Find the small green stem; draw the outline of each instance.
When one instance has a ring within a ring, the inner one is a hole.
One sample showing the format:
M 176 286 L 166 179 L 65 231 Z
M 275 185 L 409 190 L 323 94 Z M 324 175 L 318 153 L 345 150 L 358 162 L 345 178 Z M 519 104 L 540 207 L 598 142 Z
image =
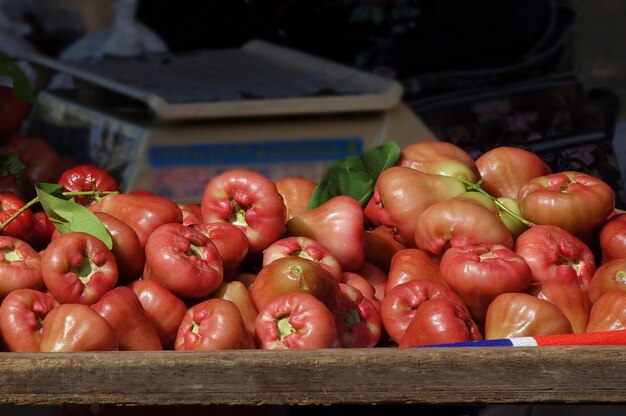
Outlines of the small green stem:
M 39 198 L 40 197 L 36 196 L 21 207 L 13 214 L 3 222 L 0 225 L 0 232 L 6 228 L 10 223 L 25 211 L 35 204 L 39 202 Z M 105 191 L 91 190 L 89 191 L 76 191 L 62 192 L 62 195 L 66 197 L 85 196 L 96 196 L 97 199 L 104 195 L 111 194 L 115 194 L 120 192 L 116 191 Z
M 474 191 L 486 196 L 490 198 L 496 205 L 499 209 L 505 212 L 509 215 L 522 223 L 528 227 L 535 225 L 521 216 L 514 212 L 504 204 L 496 198 L 491 195 L 486 191 L 482 187 L 483 180 L 479 180 L 478 182 L 474 183 L 468 181 L 462 177 L 458 179 L 464 184 L 467 191 Z

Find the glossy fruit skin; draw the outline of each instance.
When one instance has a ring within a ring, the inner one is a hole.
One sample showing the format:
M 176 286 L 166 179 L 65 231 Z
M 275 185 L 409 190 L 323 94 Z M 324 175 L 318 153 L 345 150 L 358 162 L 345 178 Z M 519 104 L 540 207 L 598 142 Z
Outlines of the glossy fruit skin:
M 276 188 L 283 198 L 287 212 L 287 219 L 297 216 L 306 211 L 308 203 L 318 184 L 313 180 L 298 176 L 287 176 L 280 179 L 275 182 Z
M 307 211 L 290 219 L 286 225 L 286 236 L 304 236 L 316 241 L 323 245 L 339 263 L 343 271 L 353 271 L 361 267 L 365 259 L 365 234 L 363 209 L 356 199 L 349 196 L 342 195 L 333 197 L 318 207 Z
M 185 315 L 180 325 L 174 347 L 178 351 L 197 350 L 255 349 L 255 341 L 247 330 L 239 309 L 233 302 L 219 298 L 214 298 L 203 301 L 192 306 Z
M 36 251 L 27 243 L 17 238 L 5 236 L 0 236 L 0 301 L 15 290 L 25 288 L 39 290 L 43 288 L 43 280 L 41 268 L 41 255 Z
M 51 294 L 61 303 L 74 303 L 90 305 L 98 301 L 102 296 L 116 285 L 118 280 L 118 269 L 114 255 L 101 240 L 90 234 L 82 232 L 68 232 L 53 239 L 46 249 L 41 253 L 41 261 L 43 282 Z
M 304 258 L 315 262 L 325 269 L 330 273 L 339 281 L 341 280 L 342 268 L 338 261 L 327 248 L 317 241 L 308 237 L 298 236 L 285 237 L 275 241 L 263 251 L 262 266 L 265 266 L 275 260 L 289 256 L 295 256 Z
M 483 338 L 478 327 L 466 309 L 442 297 L 427 300 L 420 304 L 399 343 L 399 347 L 410 347 L 414 346 L 482 340 Z
M 136 232 L 142 247 L 144 247 L 150 234 L 161 225 L 169 223 L 178 223 L 182 224 L 182 212 L 176 203 L 168 198 L 156 195 L 143 193 L 122 193 L 120 194 L 112 194 L 106 195 L 87 207 L 93 212 L 103 212 L 119 219 L 129 225 Z
M 532 275 L 531 270 L 524 258 L 520 256 L 509 248 L 496 244 L 482 244 L 464 247 L 452 247 L 445 251 L 440 262 L 441 275 L 450 288 L 460 295 L 467 305 L 471 313 L 472 318 L 480 325 L 484 325 L 487 309 L 491 302 L 500 294 L 511 292 L 525 292 L 530 286 Z
M 491 201 L 487 206 L 483 200 L 461 195 L 432 205 L 428 208 L 417 218 L 414 238 L 416 247 L 426 251 L 435 256 L 441 256 L 447 247 L 460 247 L 478 244 L 499 244 L 509 248 L 513 248 L 513 239 L 512 235 L 500 218 L 495 207 L 490 207 Z
M 395 236 L 396 240 L 408 247 L 415 247 L 414 236 L 416 229 L 416 220 L 422 212 L 432 205 L 466 192 L 464 184 L 459 180 L 452 177 L 427 173 L 401 166 L 395 166 L 384 170 L 378 177 L 375 184 L 373 197 L 376 203 L 381 206 L 378 213 L 380 223 L 395 230 Z
M 248 255 L 248 241 L 246 236 L 241 228 L 231 223 L 225 222 L 219 222 L 205 223 L 192 224 L 191 227 L 201 232 L 207 236 L 216 247 L 222 260 L 224 279 L 228 281 L 233 280 L 239 273 L 239 268 Z
M 71 192 L 90 191 L 94 190 L 105 191 L 119 191 L 119 185 L 116 179 L 106 170 L 92 164 L 80 164 L 71 167 L 63 171 L 59 177 L 57 183 L 63 186 L 65 191 Z M 96 196 L 74 196 L 74 201 L 82 205 L 89 205 L 95 201 Z
M 113 351 L 118 350 L 119 343 L 115 331 L 105 319 L 89 306 L 75 303 L 66 303 L 58 306 L 50 311 L 43 320 L 41 332 L 41 338 L 40 351 L 45 352 L 69 352 L 92 351 Z
M 439 260 L 425 251 L 417 248 L 406 248 L 399 251 L 392 257 L 385 288 L 386 294 L 396 286 L 410 280 L 415 280 L 420 279 L 431 280 L 447 286 L 443 278 L 439 264 Z
M 219 287 L 223 280 L 223 264 L 217 248 L 208 237 L 196 229 L 177 223 L 169 223 L 160 226 L 150 234 L 145 246 L 146 261 L 142 277 L 147 280 L 155 280 L 176 295 L 183 298 L 194 299 L 202 298 L 211 294 Z
M 589 238 L 599 229 L 615 208 L 615 193 L 611 187 L 599 178 L 582 172 L 566 171 L 538 177 L 532 179 L 522 186 L 517 197 L 519 207 L 523 217 L 535 224 L 558 226 L 584 240 Z
M 622 291 L 611 291 L 603 294 L 594 302 L 591 308 L 589 321 L 585 332 L 593 332 L 623 330 L 626 329 L 626 292 Z
M 39 290 L 25 288 L 14 290 L 5 297 L 0 306 L 0 331 L 4 345 L 11 351 L 16 352 L 39 352 L 41 340 L 41 324 L 43 320 L 50 311 L 59 305 L 52 297 Z
M 390 266 L 393 255 L 397 252 L 407 247 L 394 238 L 394 231 L 392 228 L 382 225 L 381 225 L 371 229 L 366 229 L 365 240 L 365 261 L 373 264 L 385 271 L 388 271 Z
M 164 349 L 172 349 L 180 324 L 188 309 L 184 301 L 175 295 L 156 281 L 152 280 L 147 280 L 139 279 L 130 283 L 128 286 L 135 294 L 139 300 L 146 314 L 155 328 L 158 334 L 162 345 Z
M 360 274 L 353 272 L 343 272 L 342 275 L 341 282 L 339 283 L 348 285 L 358 290 L 362 296 L 366 298 L 379 310 L 382 299 L 378 299 L 376 296 L 376 290 L 374 286 L 364 277 Z
M 30 241 L 34 234 L 35 220 L 33 212 L 29 209 L 27 209 L 14 219 L 1 231 L 1 235 L 13 237 L 25 241 Z M 6 192 L 0 194 L 0 224 L 7 220 L 26 204 L 19 196 Z
M 421 304 L 430 299 L 441 298 L 461 309 L 464 315 L 470 316 L 469 310 L 460 296 L 444 285 L 430 280 L 419 279 L 417 280 L 410 280 L 396 286 L 386 294 L 381 305 L 381 316 L 384 328 L 391 339 L 399 345 L 403 337 Z
M 162 345 L 156 329 L 146 314 L 137 296 L 132 289 L 125 286 L 118 286 L 105 294 L 99 301 L 90 306 L 107 320 L 116 333 L 119 343 L 119 349 L 129 351 L 147 351 L 162 350 Z
M 103 212 L 95 212 L 94 215 L 101 220 L 112 240 L 112 252 L 116 260 L 118 267 L 118 277 L 120 282 L 128 282 L 137 278 L 142 274 L 145 263 L 145 253 L 137 234 L 128 224 L 122 221 L 117 218 Z
M 297 292 L 310 294 L 320 300 L 331 313 L 335 314 L 339 309 L 341 295 L 339 281 L 317 263 L 307 259 L 299 257 L 290 256 L 275 260 L 263 267 L 257 274 L 252 287 L 252 298 L 258 311 L 262 309 L 273 299 L 287 293 Z
M 504 197 L 512 199 L 517 199 L 519 191 L 524 184 L 536 177 L 547 175 L 553 173 L 548 164 L 537 154 L 531 151 L 517 147 L 509 146 L 499 146 L 491 149 L 479 156 L 475 162 L 480 174 L 483 189 L 491 195 L 495 197 Z
M 527 293 L 544 300 L 546 300 L 558 307 L 570 321 L 574 333 L 584 333 L 588 323 L 592 303 L 587 294 L 578 284 L 572 283 L 566 283 L 555 281 L 545 281 L 542 283 L 531 285 Z
M 287 349 L 309 349 L 332 348 L 340 347 L 334 314 L 320 301 L 315 297 L 309 294 L 300 292 L 290 292 L 273 299 L 260 309 L 255 325 L 256 341 L 258 347 L 262 349 L 278 350 Z
M 362 294 L 360 290 L 350 285 L 344 283 L 340 283 L 341 291 L 341 300 L 339 312 L 335 317 L 335 320 L 341 348 L 368 348 L 375 347 L 378 343 L 381 337 L 382 331 L 382 323 L 379 310 L 371 301 Z
M 181 210 L 183 219 L 182 220 L 182 224 L 187 226 L 202 223 L 202 214 L 200 205 L 196 203 L 178 203 L 177 205 Z
M 495 298 L 489 306 L 486 316 L 484 335 L 485 339 L 495 339 L 530 336 L 564 334 L 573 333 L 571 323 L 562 311 L 552 303 L 526 293 L 504 293 Z
M 596 270 L 595 259 L 591 250 L 584 242 L 562 228 L 550 225 L 535 225 L 520 235 L 516 241 L 514 251 L 525 259 L 532 271 L 532 283 L 539 283 L 550 280 L 554 280 L 568 283 L 577 282 L 586 293 L 592 277 Z
M 601 262 L 605 263 L 617 258 L 626 258 L 626 213 L 621 213 L 610 216 L 608 220 L 603 224 L 599 233 L 599 242 L 601 250 Z
M 258 315 L 258 311 L 255 305 L 250 292 L 246 286 L 242 282 L 235 280 L 231 281 L 225 281 L 220 286 L 211 296 L 213 298 L 221 298 L 233 302 L 239 310 L 242 316 L 245 325 L 252 338 L 254 338 L 254 327 L 256 318 Z
M 230 222 L 240 227 L 244 231 L 249 243 L 249 251 L 253 253 L 259 253 L 283 234 L 287 217 L 287 213 L 285 203 L 274 182 L 260 173 L 245 169 L 232 169 L 210 179 L 206 185 L 202 195 L 201 206 L 203 222 L 212 222 L 221 221 Z
M 626 291 L 626 258 L 618 258 L 609 261 L 599 266 L 594 273 L 589 284 L 588 294 L 591 302 L 595 302 L 600 296 L 609 291 Z
M 477 166 L 471 155 L 461 148 L 449 142 L 441 141 L 420 141 L 403 146 L 401 158 L 398 163 L 399 166 L 408 167 L 422 172 L 458 178 L 462 177 L 468 181 L 474 183 L 481 177 Z

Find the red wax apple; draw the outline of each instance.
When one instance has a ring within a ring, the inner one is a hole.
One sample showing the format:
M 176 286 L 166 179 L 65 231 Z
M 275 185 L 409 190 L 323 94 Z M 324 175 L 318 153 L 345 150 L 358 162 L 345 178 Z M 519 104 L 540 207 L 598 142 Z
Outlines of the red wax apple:
M 494 299 L 487 310 L 484 335 L 485 339 L 495 339 L 544 335 L 568 334 L 573 332 L 572 325 L 566 316 L 558 307 L 546 300 L 524 293 L 504 293 Z
M 315 349 L 340 347 L 335 319 L 335 315 L 316 297 L 306 293 L 297 292 L 283 294 L 267 303 L 259 312 L 255 325 L 256 340 L 259 348 L 272 350 L 281 349 Z
M 375 184 L 373 197 L 377 204 L 381 205 L 379 212 L 379 219 L 382 224 L 395 230 L 395 236 L 397 240 L 406 246 L 411 247 L 415 246 L 414 237 L 416 226 L 416 218 L 431 205 L 448 199 L 466 192 L 464 184 L 458 179 L 452 177 L 421 172 L 407 167 L 395 166 L 384 170 L 379 176 Z
M 229 222 L 241 227 L 248 239 L 250 252 L 259 253 L 283 234 L 287 216 L 285 203 L 274 182 L 260 173 L 244 169 L 232 169 L 210 179 L 204 188 L 201 204 L 203 222 L 214 222 L 218 221 Z
M 286 236 L 303 236 L 317 241 L 327 249 L 340 264 L 343 271 L 354 271 L 362 266 L 365 256 L 365 234 L 363 209 L 355 198 L 348 196 L 340 195 L 330 199 L 315 209 L 309 210 L 292 218 L 286 223 Z
M 517 199 L 520 188 L 527 182 L 536 177 L 547 175 L 553 173 L 548 164 L 537 154 L 531 151 L 517 147 L 509 146 L 497 146 L 487 151 L 477 158 L 475 162 L 480 174 L 483 189 L 491 195 L 495 197 L 504 197 L 512 199 Z

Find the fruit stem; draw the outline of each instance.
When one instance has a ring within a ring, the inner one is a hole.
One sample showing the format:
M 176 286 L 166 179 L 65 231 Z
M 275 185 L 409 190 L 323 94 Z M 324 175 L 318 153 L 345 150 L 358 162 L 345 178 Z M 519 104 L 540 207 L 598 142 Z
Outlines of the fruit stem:
M 36 196 L 21 207 L 13 214 L 0 224 L 0 232 L 6 228 L 10 223 L 25 211 L 35 204 L 39 202 L 39 198 L 40 197 Z M 117 191 L 105 191 L 92 190 L 88 191 L 74 191 L 62 192 L 62 195 L 69 198 L 77 196 L 96 196 L 97 199 L 103 195 L 120 193 Z
M 530 227 L 534 225 L 533 223 L 527 220 L 513 211 L 495 197 L 490 194 L 486 191 L 481 186 L 484 181 L 482 179 L 475 183 L 469 181 L 462 177 L 460 177 L 461 182 L 464 184 L 467 191 L 473 191 L 478 192 L 490 198 L 495 204 L 499 209 L 505 212 L 512 217 L 517 220 L 524 224 L 525 226 Z

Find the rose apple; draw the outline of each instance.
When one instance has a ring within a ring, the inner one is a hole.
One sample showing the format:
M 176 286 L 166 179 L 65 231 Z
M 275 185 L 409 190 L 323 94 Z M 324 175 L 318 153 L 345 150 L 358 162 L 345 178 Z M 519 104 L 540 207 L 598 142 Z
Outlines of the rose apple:
M 569 283 L 574 282 L 580 285 L 584 292 L 588 290 L 589 283 L 596 269 L 594 256 L 589 247 L 582 241 L 564 229 L 550 225 L 535 225 L 520 235 L 516 241 L 514 251 L 525 259 L 531 269 L 533 283 L 539 283 L 550 280 L 554 280 Z
M 519 207 L 523 217 L 535 224 L 552 225 L 560 227 L 586 241 L 599 229 L 615 208 L 615 192 L 608 184 L 599 178 L 586 173 L 573 171 L 566 171 L 542 176 L 532 179 L 522 186 L 517 197 Z
M 602 226 L 599 233 L 599 241 L 601 252 L 601 262 L 605 263 L 617 258 L 626 258 L 626 213 L 620 213 L 610 217 Z
M 480 244 L 466 247 L 452 247 L 445 251 L 441 258 L 440 265 L 441 275 L 450 288 L 460 295 L 468 307 L 475 322 L 480 325 L 484 325 L 487 309 L 491 302 L 500 294 L 511 292 L 523 292 L 527 290 L 531 282 L 531 270 L 524 258 L 505 246 L 494 244 Z
M 305 236 L 322 244 L 340 264 L 343 271 L 354 271 L 362 266 L 365 256 L 365 234 L 363 209 L 356 199 L 349 196 L 342 195 L 333 197 L 321 205 L 292 218 L 286 223 L 286 236 Z
M 128 285 L 133 291 L 139 300 L 145 312 L 152 324 L 156 329 L 164 349 L 168 349 L 172 348 L 181 322 L 188 309 L 184 301 L 175 295 L 156 281 L 139 279 L 132 282 Z
M 610 291 L 601 295 L 593 304 L 591 308 L 588 325 L 585 332 L 593 332 L 626 330 L 626 292 L 622 291 Z
M 379 175 L 375 184 L 373 197 L 377 204 L 381 205 L 379 212 L 379 219 L 382 224 L 395 230 L 395 238 L 407 247 L 415 246 L 414 237 L 416 226 L 416 218 L 431 205 L 465 193 L 465 185 L 458 179 L 452 177 L 421 172 L 407 167 L 395 166 L 386 169 Z
M 182 224 L 187 226 L 191 225 L 203 223 L 202 214 L 200 205 L 195 203 L 178 203 L 177 206 L 181 209 L 182 217 Z
M 191 227 L 201 232 L 207 236 L 216 247 L 222 260 L 224 280 L 233 280 L 239 272 L 239 268 L 246 258 L 248 254 L 248 240 L 245 234 L 241 228 L 231 223 L 225 222 L 213 222 L 211 223 L 205 223 L 193 224 Z
M 385 271 L 388 271 L 390 266 L 393 255 L 397 252 L 407 247 L 394 238 L 395 229 L 382 225 L 381 225 L 372 229 L 366 230 L 365 239 L 365 261 L 375 265 Z
M 17 238 L 6 236 L 0 236 L 0 300 L 4 299 L 8 294 L 17 289 L 26 288 L 38 290 L 43 288 L 43 280 L 41 266 L 41 259 L 40 254 L 33 249 L 29 244 Z
M 275 260 L 263 267 L 257 274 L 252 287 L 252 297 L 256 306 L 259 311 L 271 300 L 286 293 L 296 292 L 307 293 L 317 298 L 334 314 L 338 312 L 340 300 L 340 292 L 339 281 L 325 269 L 315 262 L 301 257 L 290 256 Z
M 117 284 L 118 278 L 118 268 L 114 255 L 101 240 L 90 234 L 82 232 L 68 232 L 52 240 L 46 249 L 41 254 L 42 275 L 44 284 L 55 299 L 62 303 L 76 303 L 91 305 L 97 301 Z
M 160 226 L 151 233 L 145 245 L 145 252 L 146 260 L 143 274 L 143 278 L 147 280 L 155 280 L 178 296 L 191 299 L 197 299 L 210 295 L 219 287 L 223 280 L 223 264 L 217 248 L 208 237 L 196 229 L 177 223 L 168 223 Z
M 286 293 L 271 300 L 260 309 L 255 324 L 256 341 L 259 348 L 272 350 L 281 349 L 315 349 L 340 347 L 335 319 L 335 315 L 319 300 L 315 296 L 301 292 Z
M 130 288 L 123 286 L 118 286 L 103 295 L 98 302 L 90 306 L 103 317 L 104 317 L 114 330 L 119 341 L 119 350 L 138 351 L 161 350 L 162 346 L 158 333 L 146 313 L 136 294 Z
M 459 247 L 480 244 L 499 244 L 509 248 L 513 248 L 513 239 L 512 235 L 500 218 L 493 202 L 478 198 L 467 196 L 458 196 L 432 205 L 422 212 L 417 218 L 414 238 L 416 246 L 436 256 L 441 255 L 448 246 Z
M 527 293 L 539 298 L 546 300 L 558 307 L 563 312 L 570 322 L 574 333 L 579 333 L 584 332 L 588 322 L 591 305 L 591 301 L 587 295 L 578 284 L 572 283 L 565 283 L 557 281 L 543 281 L 545 282 L 531 285 Z
M 231 301 L 237 306 L 241 314 L 247 329 L 251 336 L 254 337 L 254 327 L 256 318 L 258 313 L 250 292 L 246 286 L 241 281 L 227 281 L 222 283 L 218 289 L 212 294 L 212 298 L 219 298 Z
M 119 185 L 116 179 L 106 170 L 91 164 L 78 164 L 63 171 L 58 178 L 57 183 L 63 186 L 65 191 L 70 192 L 95 191 L 119 191 Z M 74 201 L 82 205 L 89 205 L 97 200 L 97 196 L 93 195 L 85 196 L 79 195 L 73 197 Z
M 403 336 L 399 343 L 399 347 L 405 347 L 470 341 L 483 339 L 482 335 L 467 309 L 454 303 L 442 297 L 438 297 L 426 300 L 419 305 Z
M 18 352 L 39 352 L 40 350 L 42 321 L 51 310 L 55 308 L 58 304 L 52 297 L 39 290 L 29 289 L 16 289 L 6 296 L 0 306 L 0 332 L 3 341 L 9 351 Z
M 287 219 L 297 216 L 306 211 L 308 203 L 317 185 L 316 181 L 299 176 L 286 176 L 276 181 L 275 184 L 278 191 L 283 198 L 287 212 Z
M 398 165 L 411 168 L 422 172 L 459 178 L 463 178 L 471 183 L 475 182 L 480 178 L 480 174 L 475 162 L 471 155 L 461 148 L 449 142 L 439 141 L 422 141 L 409 144 L 403 147 L 401 159 L 399 160 Z
M 42 322 L 40 352 L 68 352 L 91 351 L 113 351 L 118 349 L 119 344 L 116 332 L 107 321 L 107 320 L 90 307 L 82 304 L 66 303 L 52 309 L 45 317 Z
M 341 280 L 342 268 L 337 259 L 321 244 L 317 241 L 307 237 L 301 236 L 295 236 L 282 238 L 274 242 L 264 250 L 262 260 L 262 267 L 277 259 L 289 256 L 296 256 L 308 259 L 315 262 L 328 271 L 339 281 Z
M 340 284 L 346 284 L 356 289 L 360 292 L 362 296 L 366 298 L 378 309 L 380 309 L 380 304 L 382 300 L 376 299 L 375 289 L 373 285 L 364 277 L 360 274 L 353 272 L 343 272 Z
M 397 252 L 392 258 L 387 278 L 385 289 L 386 294 L 396 286 L 410 280 L 425 279 L 437 282 L 447 286 L 442 276 L 438 261 L 430 254 L 423 250 L 416 248 L 407 248 Z
M 232 169 L 210 179 L 206 185 L 202 195 L 201 206 L 203 221 L 208 223 L 219 221 L 232 223 L 240 227 L 244 231 L 249 243 L 249 251 L 253 253 L 259 253 L 283 234 L 287 216 L 285 203 L 274 182 L 260 173 L 245 169 Z
M 384 328 L 393 341 L 399 345 L 409 325 L 413 319 L 419 306 L 427 300 L 437 298 L 442 298 L 448 302 L 450 302 L 457 307 L 463 312 L 463 316 L 470 316 L 469 310 L 460 296 L 446 286 L 430 280 L 419 279 L 417 280 L 410 280 L 396 286 L 386 294 L 381 305 L 381 316 Z
M 137 234 L 132 227 L 117 218 L 103 212 L 95 212 L 94 215 L 101 220 L 112 240 L 112 252 L 115 258 L 118 269 L 118 275 L 120 282 L 128 282 L 140 276 L 143 270 L 145 263 L 145 252 Z
M 485 339 L 495 339 L 545 335 L 568 334 L 573 332 L 572 325 L 566 316 L 558 307 L 546 300 L 524 293 L 505 293 L 496 297 L 489 306 L 486 314 L 484 335 Z
M 599 266 L 594 273 L 589 284 L 588 293 L 590 301 L 595 302 L 603 293 L 610 291 L 626 291 L 626 258 L 618 258 L 609 261 Z
M 382 324 L 379 309 L 355 287 L 344 283 L 340 283 L 341 291 L 341 300 L 339 312 L 335 317 L 340 346 L 344 348 L 368 348 L 376 346 L 381 338 L 382 330 Z
M 93 212 L 103 212 L 113 216 L 128 224 L 137 234 L 141 243 L 144 248 L 149 235 L 157 228 L 161 225 L 169 223 L 182 223 L 182 212 L 176 203 L 168 198 L 152 194 L 140 193 L 123 193 L 119 194 L 112 194 L 106 195 L 87 207 Z
M 544 176 L 553 173 L 548 164 L 537 154 L 531 151 L 517 147 L 509 146 L 499 146 L 491 149 L 479 156 L 475 162 L 479 172 L 483 189 L 491 195 L 495 197 L 504 197 L 512 199 L 517 199 L 519 191 L 523 185 L 532 179 L 540 176 Z
M 188 311 L 181 322 L 175 343 L 175 350 L 179 351 L 190 350 L 207 350 L 248 349 L 255 348 L 255 341 L 248 331 L 238 308 L 233 302 L 219 298 L 212 298 L 192 306 Z
M 29 241 L 34 233 L 34 225 L 35 221 L 33 212 L 29 209 L 27 209 L 13 219 L 2 229 L 0 231 L 2 235 L 13 237 L 25 241 Z M 14 194 L 5 192 L 0 194 L 0 223 L 3 223 L 15 214 L 17 214 L 18 210 L 25 206 L 25 202 Z

